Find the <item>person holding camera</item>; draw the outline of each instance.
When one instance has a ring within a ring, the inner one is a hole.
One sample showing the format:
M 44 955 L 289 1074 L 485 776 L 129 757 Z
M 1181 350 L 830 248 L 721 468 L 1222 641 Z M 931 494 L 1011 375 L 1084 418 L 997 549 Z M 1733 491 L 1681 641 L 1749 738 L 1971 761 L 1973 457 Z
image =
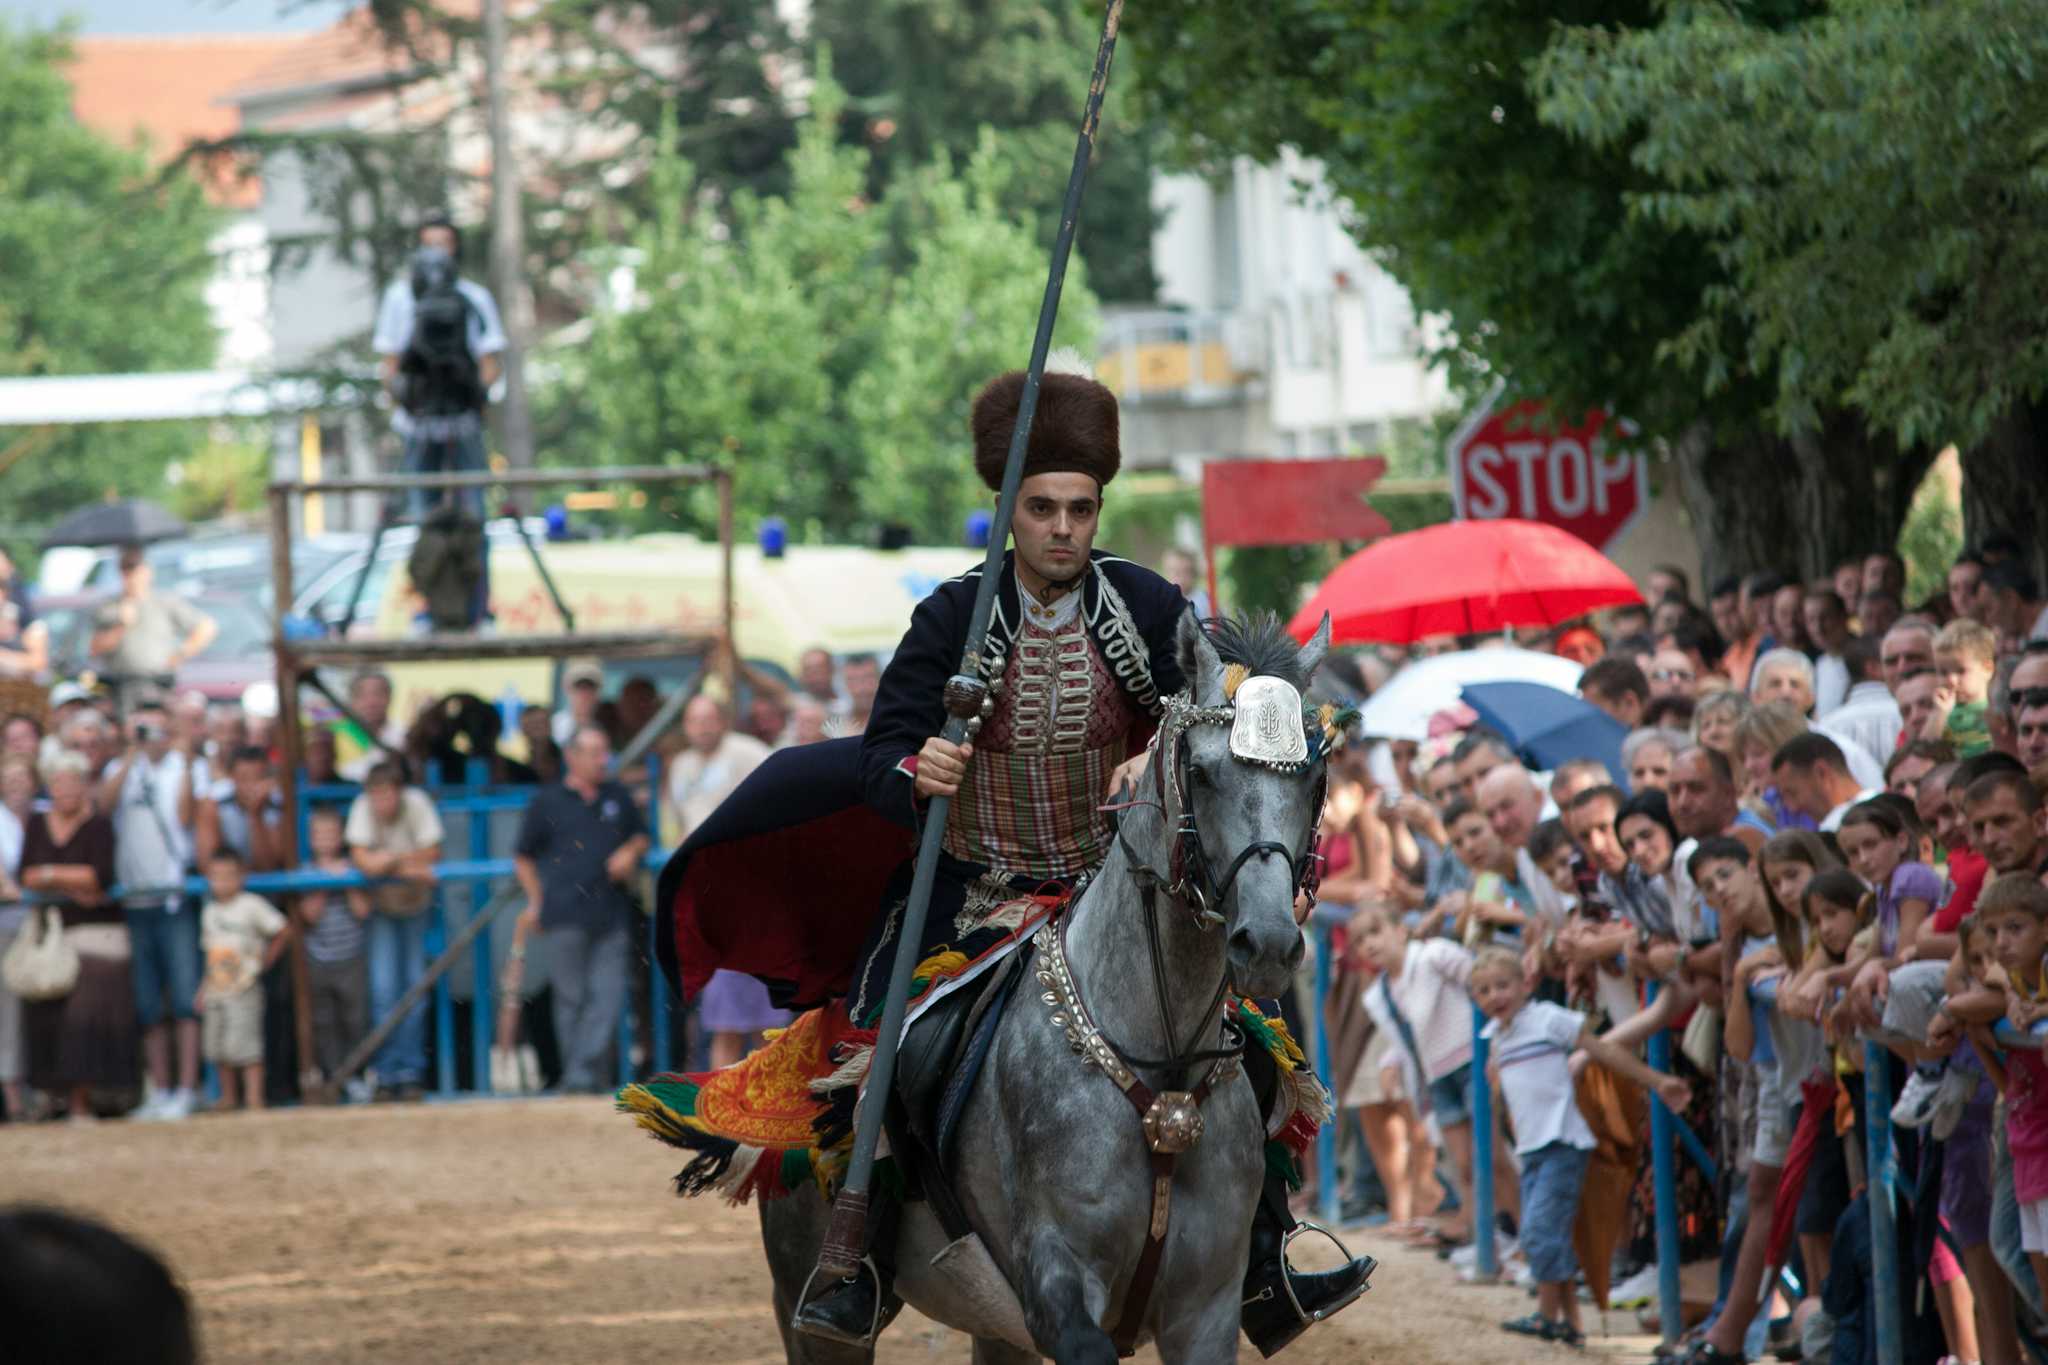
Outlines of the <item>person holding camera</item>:
M 422 223 L 407 277 L 393 282 L 383 295 L 371 344 L 382 357 L 382 379 L 396 406 L 393 425 L 405 440 L 401 468 L 407 473 L 469 472 L 486 469 L 482 414 L 507 342 L 493 296 L 482 285 L 459 276 L 460 236 L 449 219 L 437 215 Z M 486 612 L 488 562 L 482 530 L 485 503 L 480 488 L 449 497 L 448 490 L 418 489 L 407 499 L 407 515 L 422 525 L 407 569 L 416 587 L 426 596 L 437 628 L 474 625 Z
M 97 805 L 112 818 L 115 837 L 115 870 L 119 885 L 148 893 L 129 901 L 123 910 L 131 942 L 131 977 L 142 1040 L 148 1092 L 136 1118 L 177 1121 L 192 1113 L 199 1079 L 200 1030 L 193 999 L 201 978 L 197 914 L 180 889 L 190 860 L 194 802 L 190 755 L 173 746 L 168 714 L 161 700 L 147 695 L 138 701 L 128 717 L 125 748 L 100 778 Z M 172 1080 L 171 1052 L 174 1036 L 177 1054 L 176 1085 Z

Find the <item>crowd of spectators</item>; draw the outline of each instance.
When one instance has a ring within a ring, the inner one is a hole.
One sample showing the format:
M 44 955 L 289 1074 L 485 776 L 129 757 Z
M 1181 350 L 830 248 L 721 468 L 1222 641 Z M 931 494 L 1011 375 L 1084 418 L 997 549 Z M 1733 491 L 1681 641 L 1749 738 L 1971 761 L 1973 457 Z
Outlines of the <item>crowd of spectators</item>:
M 1882 1043 L 1902 1187 L 1898 1203 L 1906 1361 L 2019 1363 L 2021 1334 L 2048 1341 L 2048 1068 L 2019 1035 L 2048 1036 L 2048 815 L 2048 610 L 2015 545 L 1992 543 L 1957 560 L 1942 594 L 1906 610 L 1898 557 L 1873 553 L 1812 584 L 1768 572 L 1723 581 L 1697 602 L 1681 570 L 1659 569 L 1641 605 L 1522 640 L 1584 655 L 1581 696 L 1627 728 L 1618 764 L 1587 756 L 1539 774 L 1448 696 L 1430 740 L 1355 746 L 1335 764 L 1322 841 L 1334 984 L 1320 1002 L 1340 1107 L 1362 1140 L 1344 1161 L 1344 1206 L 1476 1274 L 1476 1237 L 1492 1236 L 1506 1270 L 1538 1292 L 1536 1308 L 1507 1331 L 1582 1345 L 1577 1285 L 1603 1304 L 1645 1305 L 1657 1292 L 1649 1119 L 1652 1088 L 1712 1158 L 1718 1180 L 1682 1156 L 1674 1193 L 1683 1260 L 1720 1260 L 1719 1293 L 1676 1350 L 1708 1365 L 1758 1357 L 1876 1361 L 1872 1230 L 1863 1157 L 1866 1041 Z M 1474 1150 L 1475 1042 L 1484 1028 L 1496 1150 Z M 1493 1168 L 1498 1227 L 1473 1227 L 1474 1180 L 1482 1164 Z M 1672 1061 L 1663 1075 L 1645 1070 L 1646 1043 L 1662 1035 Z M 1429 640 L 1418 653 L 1483 643 Z
M 548 1079 L 563 1090 L 599 1092 L 615 1084 L 620 1011 L 630 998 L 639 1017 L 631 1065 L 649 1060 L 646 853 L 684 837 L 773 747 L 860 732 L 880 674 L 873 657 L 806 653 L 794 686 L 765 669 L 744 667 L 744 727 L 709 689 L 692 696 L 676 724 L 655 728 L 664 700 L 653 677 L 624 676 L 609 700 L 597 660 L 569 661 L 559 707 L 506 708 L 463 693 L 397 715 L 391 678 L 373 669 L 348 678 L 340 707 L 301 720 L 302 847 L 285 821 L 275 698 L 256 688 L 238 705 L 157 686 L 181 655 L 203 647 L 211 624 L 149 584 L 146 563 L 125 557 L 124 594 L 100 613 L 95 644 L 104 659 L 128 661 L 91 688 L 67 680 L 49 690 L 46 707 L 0 716 L 0 956 L 54 915 L 80 966 L 74 985 L 57 999 L 22 1001 L 0 984 L 0 1113 L 8 1121 L 121 1114 L 153 1122 L 300 1098 L 307 1083 L 333 1084 L 351 1101 L 420 1098 L 435 1070 L 427 1003 L 413 1003 L 347 1076 L 342 1067 L 426 975 L 430 928 L 445 894 L 435 870 L 448 859 L 448 822 L 437 784 L 470 782 L 481 759 L 489 782 L 537 787 L 505 829 L 523 907 L 513 921 L 545 953 L 539 1004 L 524 1008 L 528 1029 L 544 1034 Z M 725 1058 L 783 1017 L 745 977 L 697 1005 L 675 1045 Z M 248 879 L 291 867 L 328 875 L 328 884 L 282 896 L 251 892 Z M 662 731 L 628 769 L 616 757 L 637 735 Z M 298 991 L 311 1018 L 311 1053 L 299 1055 Z M 40 639 L 11 615 L 0 648 Z

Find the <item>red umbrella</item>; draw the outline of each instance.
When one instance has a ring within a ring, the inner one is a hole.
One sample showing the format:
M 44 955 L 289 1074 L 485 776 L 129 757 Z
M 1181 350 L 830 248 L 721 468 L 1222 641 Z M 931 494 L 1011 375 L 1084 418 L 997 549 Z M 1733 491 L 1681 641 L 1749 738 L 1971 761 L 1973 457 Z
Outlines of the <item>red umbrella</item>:
M 1598 608 L 1642 601 L 1639 590 L 1622 570 L 1580 538 L 1556 527 L 1521 519 L 1456 521 L 1386 538 L 1355 553 L 1328 576 L 1290 624 L 1290 632 L 1305 642 L 1327 611 L 1333 623 L 1332 643 L 1377 642 L 1407 644 L 1432 635 L 1492 632 L 1519 626 L 1552 626 Z

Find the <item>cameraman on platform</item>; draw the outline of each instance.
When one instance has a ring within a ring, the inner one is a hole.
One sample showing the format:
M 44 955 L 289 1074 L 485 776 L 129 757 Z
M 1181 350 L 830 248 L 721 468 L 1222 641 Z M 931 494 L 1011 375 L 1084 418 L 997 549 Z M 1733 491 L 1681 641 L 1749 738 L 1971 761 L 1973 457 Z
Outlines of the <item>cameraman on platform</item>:
M 392 282 L 383 295 L 371 345 L 382 357 L 382 379 L 397 407 L 392 426 L 405 440 L 401 468 L 406 473 L 483 471 L 486 467 L 482 418 L 489 388 L 497 381 L 507 342 L 494 299 L 484 286 L 459 275 L 460 236 L 448 218 L 436 215 L 422 223 L 407 277 Z M 480 617 L 487 597 L 482 529 L 484 502 L 482 490 L 465 490 L 455 499 L 445 490 L 420 489 L 408 495 L 407 515 L 422 525 L 413 565 L 414 582 L 433 601 L 434 590 L 422 577 L 446 579 L 452 558 L 456 573 L 473 575 L 473 590 L 457 594 L 457 615 L 467 596 L 471 624 Z M 430 535 L 449 546 L 447 554 L 428 555 Z

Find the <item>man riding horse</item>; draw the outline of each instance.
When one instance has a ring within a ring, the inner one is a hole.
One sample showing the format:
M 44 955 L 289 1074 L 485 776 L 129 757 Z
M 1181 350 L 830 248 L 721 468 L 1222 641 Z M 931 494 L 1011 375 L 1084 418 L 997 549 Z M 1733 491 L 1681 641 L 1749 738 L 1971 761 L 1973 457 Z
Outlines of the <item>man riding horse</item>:
M 1055 360 L 1044 374 L 993 615 L 978 661 L 991 690 L 973 743 L 955 746 L 938 736 L 946 720 L 941 689 L 960 664 L 981 568 L 943 584 L 919 605 L 883 679 L 856 759 L 849 740 L 777 754 L 679 854 L 664 877 L 660 904 L 675 907 L 678 932 L 663 939 L 663 957 L 689 991 L 709 973 L 708 959 L 762 976 L 780 1003 L 806 1005 L 842 993 L 851 1022 L 879 1016 L 911 877 L 911 863 L 900 860 L 880 890 L 881 912 L 851 955 L 843 901 L 798 929 L 776 927 L 772 890 L 722 916 L 711 907 L 721 859 L 746 846 L 746 877 L 774 876 L 785 852 L 842 849 L 850 865 L 888 844 L 872 815 L 914 830 L 930 797 L 952 797 L 920 958 L 955 948 L 998 907 L 1083 883 L 1103 861 L 1116 834 L 1105 804 L 1143 775 L 1165 697 L 1183 688 L 1175 637 L 1188 607 L 1177 587 L 1139 565 L 1092 548 L 1105 489 L 1120 465 L 1117 402 L 1107 387 Z M 1283 1250 L 1291 1228 L 1285 1177 L 1269 1174 L 1255 1214 L 1244 1286 L 1244 1330 L 1267 1355 L 1359 1295 L 1372 1265 L 1365 1257 L 1323 1274 L 1292 1271 Z M 798 1331 L 837 1341 L 865 1344 L 893 1312 L 895 1197 L 878 1181 L 868 1225 L 871 1273 L 816 1287 L 795 1315 Z M 984 386 L 971 410 L 975 466 L 991 489 L 999 488 L 1026 377 L 1013 371 Z M 856 781 L 868 824 L 850 832 L 827 789 L 846 776 Z M 807 830 L 807 844 L 761 845 L 786 828 Z M 1246 1051 L 1255 1085 L 1262 1057 Z

